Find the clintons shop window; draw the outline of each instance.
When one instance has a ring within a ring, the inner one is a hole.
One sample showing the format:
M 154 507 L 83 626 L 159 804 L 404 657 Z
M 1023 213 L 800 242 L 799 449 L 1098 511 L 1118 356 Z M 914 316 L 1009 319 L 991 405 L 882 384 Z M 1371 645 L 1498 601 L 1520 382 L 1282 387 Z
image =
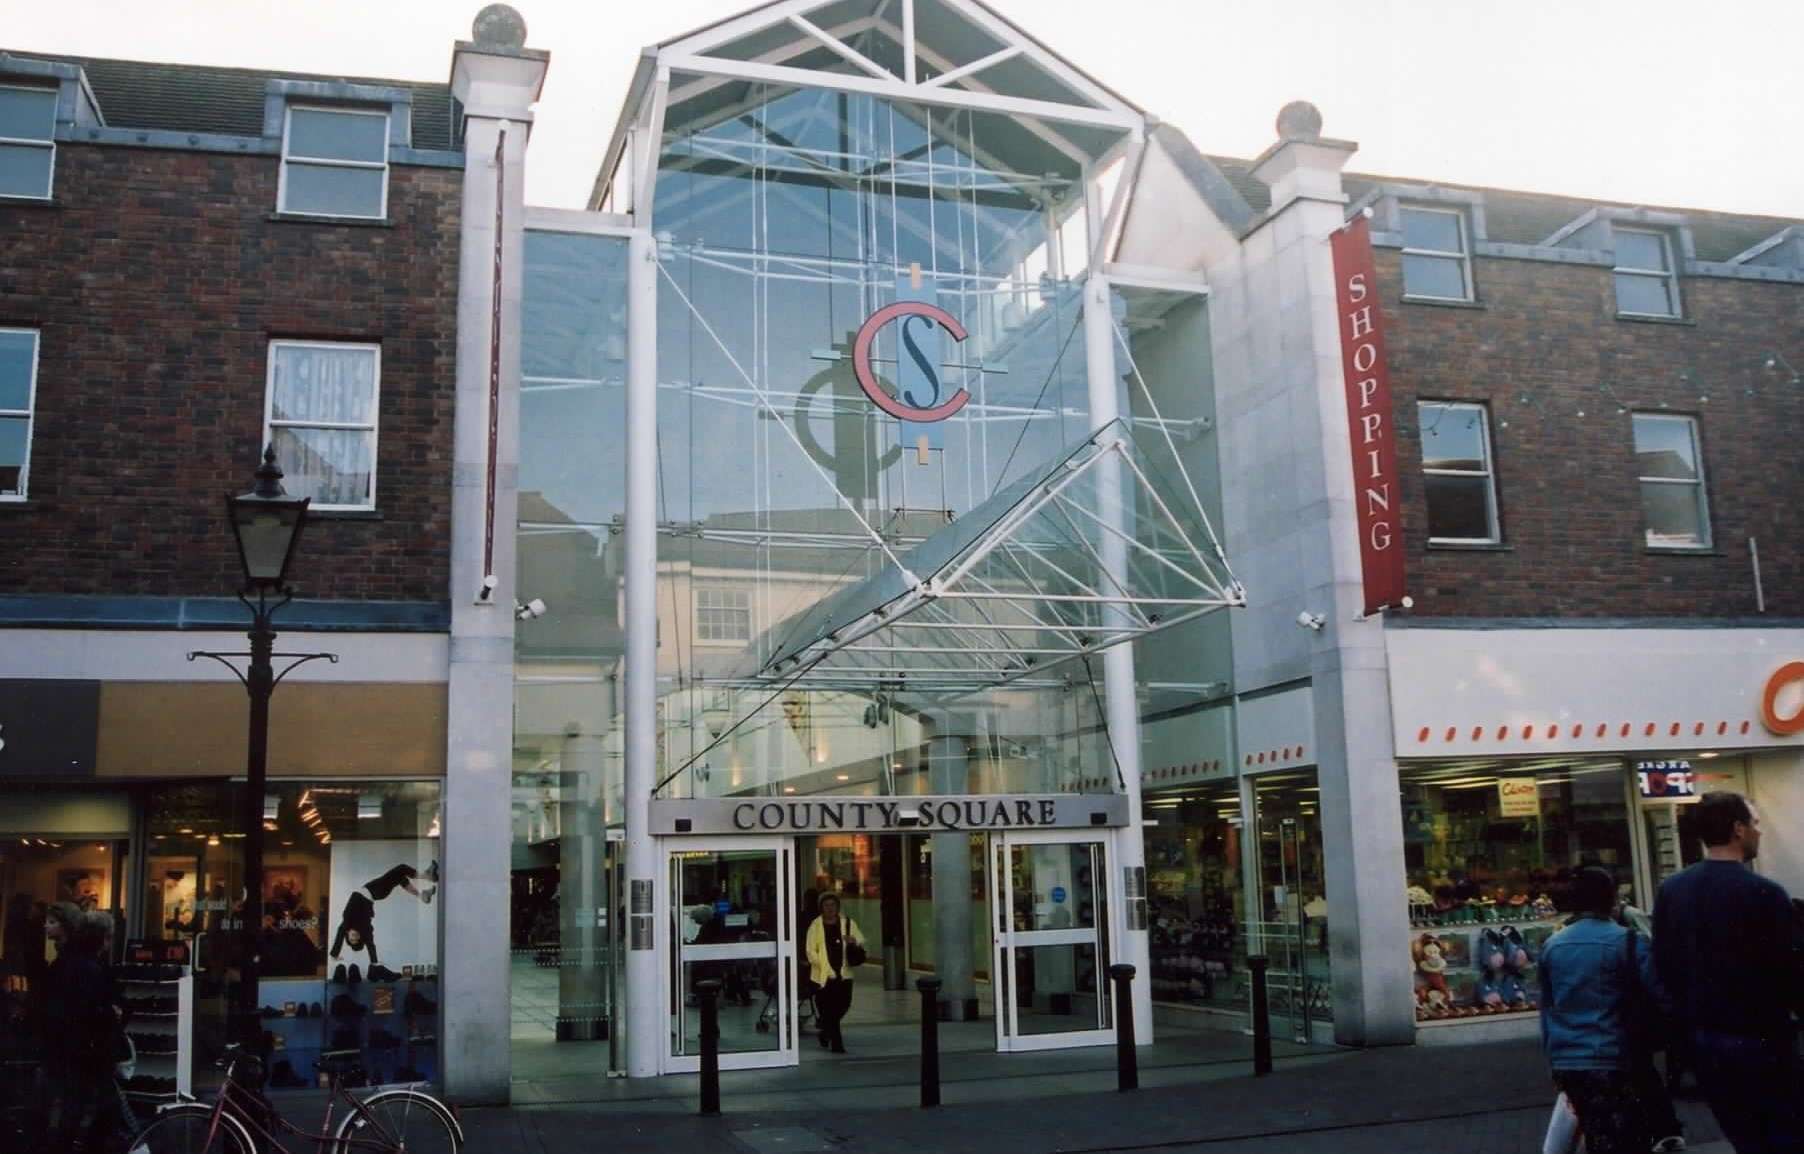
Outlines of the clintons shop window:
M 1400 771 L 1411 932 L 1406 954 L 1414 967 L 1418 1020 L 1454 1019 L 1533 1011 L 1537 994 L 1535 963 L 1541 947 L 1569 914 L 1571 878 L 1580 867 L 1595 865 L 1612 871 L 1626 900 L 1633 898 L 1633 851 L 1625 767 L 1619 760 L 1541 760 L 1531 762 L 1471 761 L 1410 766 Z

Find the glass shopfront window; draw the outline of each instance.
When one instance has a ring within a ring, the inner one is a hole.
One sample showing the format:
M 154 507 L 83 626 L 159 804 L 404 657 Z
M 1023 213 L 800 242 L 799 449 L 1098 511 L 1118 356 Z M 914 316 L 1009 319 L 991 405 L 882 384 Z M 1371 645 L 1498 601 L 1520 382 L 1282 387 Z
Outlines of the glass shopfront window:
M 1152 995 L 1156 1001 L 1235 1011 L 1247 1009 L 1244 923 L 1246 919 L 1243 856 L 1246 848 L 1237 782 L 1231 780 L 1149 796 L 1144 809 L 1149 819 L 1158 822 L 1144 831 L 1149 904 Z
M 259 997 L 271 1089 L 317 1087 L 317 1061 L 326 1053 L 353 1060 L 367 1084 L 435 1080 L 438 1076 L 438 956 L 440 792 L 438 781 L 272 781 L 265 792 Z M 196 1090 L 218 1081 L 213 1062 L 232 1035 L 227 1015 L 237 995 L 243 888 L 242 784 L 207 783 L 153 786 L 146 802 L 142 937 L 186 942 L 192 961 L 193 999 L 171 1031 L 182 1039 Z M 174 1072 L 141 1061 L 137 1090 L 154 1100 Z
M 1536 994 L 1534 963 L 1542 944 L 1566 920 L 1571 879 L 1577 869 L 1596 864 L 1614 873 L 1627 901 L 1635 895 L 1633 835 L 1623 762 L 1608 761 L 1472 762 L 1408 766 L 1400 771 L 1411 926 L 1407 954 L 1415 969 L 1419 1020 L 1467 1018 L 1533 1010 Z

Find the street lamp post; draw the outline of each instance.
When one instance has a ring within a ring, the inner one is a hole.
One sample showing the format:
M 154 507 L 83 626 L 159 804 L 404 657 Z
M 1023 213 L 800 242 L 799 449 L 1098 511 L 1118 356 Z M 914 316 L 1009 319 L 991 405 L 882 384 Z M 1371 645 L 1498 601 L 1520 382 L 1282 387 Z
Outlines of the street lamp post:
M 293 599 L 286 578 L 311 499 L 289 497 L 281 485 L 282 474 L 272 445 L 266 449 L 252 491 L 226 498 L 229 519 L 244 574 L 244 585 L 237 596 L 253 614 L 248 653 L 189 653 L 189 660 L 205 655 L 239 672 L 228 658 L 248 658 L 247 671 L 238 674 L 248 693 L 250 703 L 245 787 L 242 810 L 244 894 L 241 921 L 238 1003 L 242 1027 L 249 1035 L 258 1016 L 258 952 L 262 918 L 262 887 L 268 742 L 269 704 L 276 683 L 298 664 L 317 658 L 337 659 L 331 654 L 275 654 L 272 616 Z M 272 667 L 275 656 L 297 659 L 277 675 Z

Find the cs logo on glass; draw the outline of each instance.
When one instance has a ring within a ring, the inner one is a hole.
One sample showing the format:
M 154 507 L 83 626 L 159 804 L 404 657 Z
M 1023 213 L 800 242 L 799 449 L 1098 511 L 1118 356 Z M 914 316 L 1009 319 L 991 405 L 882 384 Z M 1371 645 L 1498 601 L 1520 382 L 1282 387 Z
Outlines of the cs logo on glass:
M 969 335 L 959 321 L 945 310 L 924 301 L 897 301 L 874 312 L 857 331 L 852 352 L 854 373 L 863 391 L 876 406 L 897 419 L 919 424 L 943 421 L 965 407 L 971 396 L 961 385 L 949 398 L 941 399 L 943 387 L 936 364 L 920 346 L 916 335 L 923 329 L 930 332 L 936 324 L 960 343 Z M 899 386 L 894 397 L 884 388 L 872 365 L 872 348 L 879 330 L 900 318 L 900 356 L 907 356 L 927 383 L 926 396 L 918 395 L 912 386 Z

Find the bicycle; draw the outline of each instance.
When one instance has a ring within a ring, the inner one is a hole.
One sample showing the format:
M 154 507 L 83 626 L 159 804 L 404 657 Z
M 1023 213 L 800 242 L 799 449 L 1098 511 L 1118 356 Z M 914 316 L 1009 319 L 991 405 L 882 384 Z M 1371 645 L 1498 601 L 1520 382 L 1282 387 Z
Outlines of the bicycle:
M 359 1098 L 342 1085 L 352 1065 L 321 1060 L 317 1066 L 330 1076 L 330 1089 L 319 1133 L 303 1130 L 284 1119 L 273 1102 L 260 1092 L 262 1062 L 231 1044 L 217 1065 L 225 1070 L 225 1080 L 214 1103 L 185 1102 L 164 1108 L 137 1134 L 129 1154 L 293 1154 L 277 1134 L 313 1143 L 316 1154 L 459 1154 L 465 1137 L 453 1110 L 431 1094 L 411 1087 L 390 1088 Z M 334 1130 L 334 1113 L 341 1104 L 346 1109 Z

